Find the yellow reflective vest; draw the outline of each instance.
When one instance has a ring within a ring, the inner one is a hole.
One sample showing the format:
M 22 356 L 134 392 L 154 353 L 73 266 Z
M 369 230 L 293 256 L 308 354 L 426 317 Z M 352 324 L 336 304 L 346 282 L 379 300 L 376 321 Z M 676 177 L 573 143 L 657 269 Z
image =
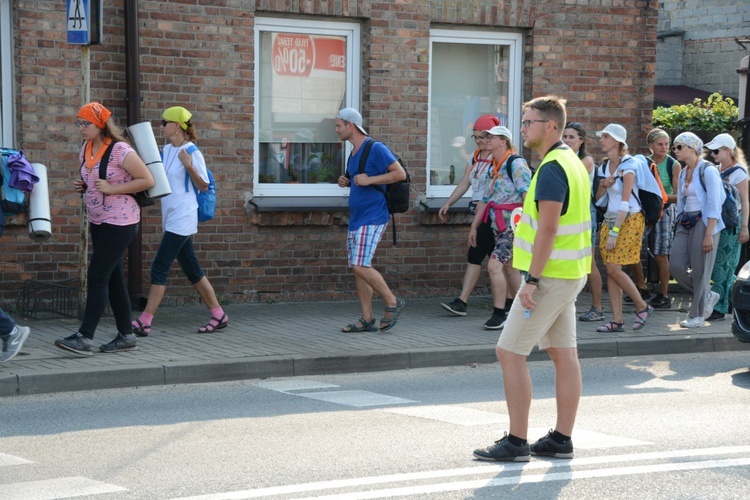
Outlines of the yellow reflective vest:
M 542 276 L 566 279 L 577 279 L 585 276 L 590 272 L 592 249 L 591 245 L 590 190 L 590 179 L 585 167 L 575 153 L 570 148 L 562 147 L 548 152 L 531 182 L 523 207 L 523 214 L 514 234 L 513 267 L 525 271 L 530 268 L 534 244 L 539 224 L 539 215 L 535 198 L 536 185 L 542 171 L 547 163 L 554 161 L 561 165 L 567 177 L 569 190 L 567 211 L 560 218 L 551 254 L 542 272 Z

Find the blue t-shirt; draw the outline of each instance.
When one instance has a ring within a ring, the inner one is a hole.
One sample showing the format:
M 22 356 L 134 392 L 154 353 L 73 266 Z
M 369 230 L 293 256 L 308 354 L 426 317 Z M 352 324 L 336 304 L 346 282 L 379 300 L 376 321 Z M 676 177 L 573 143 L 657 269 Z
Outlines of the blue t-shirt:
M 390 218 L 387 207 L 385 193 L 386 185 L 356 186 L 353 181 L 354 177 L 359 174 L 359 161 L 366 142 L 373 139 L 367 138 L 354 155 L 350 156 L 347 165 L 347 172 L 351 181 L 349 199 L 350 215 L 348 229 L 354 231 L 365 225 L 378 225 L 387 223 Z M 385 174 L 389 165 L 397 160 L 389 149 L 383 143 L 375 142 L 371 149 L 365 165 L 365 173 L 369 176 L 375 176 Z

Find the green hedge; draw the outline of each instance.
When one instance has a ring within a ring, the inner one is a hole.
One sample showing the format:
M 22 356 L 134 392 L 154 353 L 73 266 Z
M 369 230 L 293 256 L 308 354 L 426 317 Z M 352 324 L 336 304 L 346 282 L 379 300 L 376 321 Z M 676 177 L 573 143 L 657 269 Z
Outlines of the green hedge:
M 682 132 L 687 131 L 693 132 L 704 140 L 708 140 L 721 133 L 729 133 L 734 135 L 738 118 L 738 109 L 734 102 L 731 98 L 725 98 L 718 92 L 710 95 L 704 103 L 698 97 L 690 104 L 667 107 L 659 107 L 654 110 L 652 123 L 654 127 L 662 128 L 668 132 L 672 138 Z

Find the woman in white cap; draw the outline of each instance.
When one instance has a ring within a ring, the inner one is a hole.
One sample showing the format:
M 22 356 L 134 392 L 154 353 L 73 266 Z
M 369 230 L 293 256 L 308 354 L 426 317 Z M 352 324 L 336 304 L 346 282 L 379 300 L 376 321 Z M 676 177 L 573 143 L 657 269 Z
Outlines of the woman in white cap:
M 686 329 L 704 326 L 704 318 L 708 316 L 718 300 L 718 294 L 710 291 L 710 280 L 719 241 L 719 234 L 724 227 L 721 215 L 721 208 L 725 198 L 719 171 L 701 157 L 703 149 L 703 142 L 694 133 L 686 132 L 675 137 L 673 145 L 673 154 L 685 167 L 680 174 L 677 201 L 677 224 L 669 265 L 670 273 L 681 286 L 692 293 L 692 300 L 688 317 L 679 324 Z
M 492 164 L 492 155 L 487 149 L 487 139 L 482 137 L 483 132 L 499 124 L 499 119 L 492 115 L 486 114 L 479 117 L 475 122 L 473 127 L 472 136 L 478 147 L 469 159 L 463 177 L 439 211 L 439 217 L 441 221 L 446 221 L 449 208 L 464 196 L 463 195 L 471 188 L 471 200 L 469 204 L 469 210 L 472 215 L 476 213 L 476 206 L 482 200 L 488 179 L 487 171 Z M 464 317 L 467 315 L 468 301 L 480 277 L 482 264 L 485 258 L 490 256 L 495 246 L 492 228 L 490 222 L 486 222 L 477 227 L 477 245 L 469 247 L 467 258 L 468 263 L 463 280 L 460 296 L 455 298 L 451 302 L 441 303 L 441 307 L 455 315 Z
M 163 148 L 163 163 L 172 193 L 161 199 L 162 218 L 164 234 L 151 267 L 151 283 L 146 307 L 140 317 L 133 322 L 133 332 L 139 336 L 148 336 L 151 330 L 152 320 L 165 294 L 168 275 L 172 263 L 177 259 L 183 272 L 194 287 L 211 313 L 211 321 L 198 329 L 198 333 L 211 333 L 228 325 L 228 318 L 219 303 L 213 288 L 197 260 L 191 237 L 198 232 L 198 204 L 193 184 L 200 192 L 208 189 L 208 175 L 204 157 L 193 143 L 196 139 L 196 130 L 191 121 L 192 114 L 183 107 L 176 106 L 167 109 L 162 113 L 161 128 L 162 135 L 170 142 Z
M 603 152 L 607 155 L 607 160 L 596 170 L 600 180 L 597 198 L 601 204 L 606 203 L 606 214 L 600 233 L 600 249 L 607 273 L 607 288 L 613 311 L 613 320 L 596 329 L 600 332 L 624 332 L 622 297 L 624 293 L 631 298 L 636 308 L 635 318 L 632 328 L 636 330 L 642 328 L 653 309 L 642 298 L 636 286 L 627 274 L 623 271 L 622 266 L 640 262 L 642 236 L 645 228 L 645 220 L 636 197 L 638 193 L 636 178 L 637 164 L 626 154 L 628 147 L 626 142 L 627 134 L 625 128 L 615 123 L 607 125 L 603 130 L 597 132 Z
M 718 301 L 713 308 L 713 312 L 706 319 L 710 321 L 723 320 L 728 311 L 731 293 L 736 277 L 735 271 L 739 263 L 741 246 L 750 238 L 748 231 L 748 217 L 750 213 L 748 198 L 748 179 L 747 164 L 742 150 L 738 148 L 734 139 L 731 135 L 724 133 L 717 136 L 710 142 L 704 145 L 720 168 L 720 174 L 722 179 L 737 187 L 740 196 L 741 206 L 741 217 L 739 227 L 731 229 L 727 228 L 721 231 L 715 261 L 711 278 L 713 282 L 712 291 L 719 295 Z
M 469 243 L 472 247 L 477 245 L 477 229 L 483 221 L 491 221 L 495 244 L 487 267 L 490 276 L 493 299 L 493 314 L 482 326 L 486 329 L 494 330 L 503 328 L 506 318 L 505 305 L 507 288 L 515 295 L 521 284 L 520 270 L 512 268 L 513 234 L 510 222 L 511 212 L 517 207 L 521 207 L 531 181 L 531 172 L 525 159 L 515 153 L 511 132 L 505 126 L 496 126 L 483 132 L 482 136 L 486 139 L 487 150 L 492 153 L 492 165 L 488 173 L 489 178 L 486 190 L 481 202 L 477 205 L 475 217 L 472 222 L 469 237 Z

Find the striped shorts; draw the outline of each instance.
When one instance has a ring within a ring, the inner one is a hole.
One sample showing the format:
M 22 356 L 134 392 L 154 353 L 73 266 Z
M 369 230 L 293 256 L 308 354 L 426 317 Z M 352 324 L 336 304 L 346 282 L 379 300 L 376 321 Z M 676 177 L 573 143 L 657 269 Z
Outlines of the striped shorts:
M 365 225 L 353 231 L 348 231 L 347 243 L 348 257 L 348 263 L 349 267 L 357 266 L 366 267 L 371 267 L 372 259 L 376 249 L 387 227 L 387 223 L 380 225 Z

